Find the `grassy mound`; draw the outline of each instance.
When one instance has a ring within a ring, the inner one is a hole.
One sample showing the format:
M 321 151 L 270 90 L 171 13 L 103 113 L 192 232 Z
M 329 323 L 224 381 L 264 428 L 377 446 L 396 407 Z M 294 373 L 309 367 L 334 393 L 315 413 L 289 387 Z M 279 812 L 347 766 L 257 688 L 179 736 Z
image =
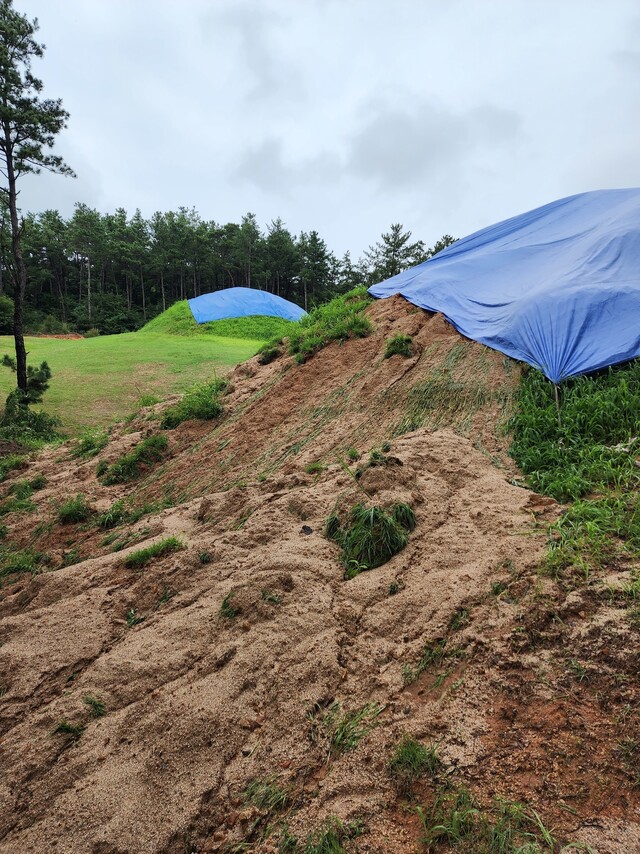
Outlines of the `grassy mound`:
M 202 324 L 197 324 L 186 300 L 176 303 L 160 315 L 148 322 L 140 332 L 169 334 L 186 336 L 201 335 L 212 335 L 220 337 L 254 340 L 267 340 L 288 335 L 293 323 L 278 317 L 262 316 L 251 316 L 214 321 Z

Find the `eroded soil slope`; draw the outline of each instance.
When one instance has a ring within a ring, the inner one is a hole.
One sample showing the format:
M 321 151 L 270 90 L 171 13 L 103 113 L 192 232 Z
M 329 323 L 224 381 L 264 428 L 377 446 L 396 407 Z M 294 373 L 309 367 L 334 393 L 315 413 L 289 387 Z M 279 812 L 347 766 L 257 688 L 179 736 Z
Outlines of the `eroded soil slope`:
M 514 363 L 458 336 L 441 318 L 416 311 L 401 300 L 386 300 L 370 309 L 376 332 L 367 339 L 331 345 L 300 367 L 284 357 L 265 367 L 254 360 L 236 369 L 220 423 L 187 423 L 170 432 L 168 458 L 133 484 L 105 487 L 94 476 L 98 461 L 111 462 L 150 433 L 159 432 L 154 408 L 112 431 L 110 444 L 94 459 L 80 462 L 62 447 L 40 454 L 15 480 L 43 474 L 47 484 L 32 497 L 37 509 L 5 516 L 11 543 L 47 555 L 47 572 L 7 576 L 0 600 L 0 852 L 181 852 L 305 850 L 306 838 L 333 816 L 354 829 L 346 850 L 369 852 L 423 852 L 424 829 L 416 806 L 426 815 L 440 788 L 469 789 L 489 815 L 497 796 L 535 810 L 554 841 L 536 833 L 543 851 L 582 841 L 603 854 L 640 850 L 639 774 L 634 746 L 638 731 L 637 633 L 612 602 L 586 587 L 568 590 L 538 573 L 558 506 L 522 488 L 504 452 L 501 428 L 517 378 Z M 385 506 L 401 500 L 413 506 L 418 520 L 407 547 L 383 566 L 345 581 L 338 547 L 322 534 L 329 514 L 363 501 Z M 403 792 L 388 771 L 389 757 L 405 733 L 435 748 L 441 762 L 436 773 Z M 96 524 L 98 514 L 123 497 L 148 511 L 137 521 L 107 531 Z M 170 536 L 180 537 L 183 548 L 137 569 L 124 566 L 128 554 Z M 61 503 L 81 491 L 97 514 L 86 522 L 62 525 L 56 518 Z M 254 805 L 242 794 L 258 779 L 288 792 L 288 803 Z M 414 336 L 414 356 L 383 359 L 385 338 L 400 332 Z M 360 711 L 363 733 L 352 745 L 340 740 L 340 724 Z M 391 445 L 369 465 L 369 451 Z

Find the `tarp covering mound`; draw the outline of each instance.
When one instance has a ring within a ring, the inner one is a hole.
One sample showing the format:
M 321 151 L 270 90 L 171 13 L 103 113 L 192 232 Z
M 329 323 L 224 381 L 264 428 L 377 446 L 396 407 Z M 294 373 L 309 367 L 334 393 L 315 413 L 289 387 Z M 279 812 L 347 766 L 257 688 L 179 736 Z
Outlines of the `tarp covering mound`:
M 597 190 L 565 198 L 481 230 L 457 242 L 429 260 L 368 289 L 373 296 L 381 298 L 399 293 L 416 306 L 442 313 L 464 335 L 541 369 L 554 382 L 640 356 L 640 189 Z
M 187 301 L 197 323 L 203 323 L 211 321 L 257 315 L 279 317 L 286 320 L 296 321 L 306 314 L 304 310 L 295 304 L 276 295 L 260 290 L 243 287 L 234 287 L 198 296 Z

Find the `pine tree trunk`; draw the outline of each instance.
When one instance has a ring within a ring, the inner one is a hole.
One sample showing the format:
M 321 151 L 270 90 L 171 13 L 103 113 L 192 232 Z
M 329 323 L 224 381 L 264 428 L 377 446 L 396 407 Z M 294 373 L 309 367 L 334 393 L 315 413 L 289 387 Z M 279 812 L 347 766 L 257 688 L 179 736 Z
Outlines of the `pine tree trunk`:
M 7 174 L 9 189 L 9 204 L 12 238 L 12 250 L 15 266 L 14 323 L 14 336 L 16 356 L 17 380 L 17 387 L 26 393 L 27 387 L 27 356 L 24 341 L 23 318 L 23 309 L 27 277 L 26 268 L 21 250 L 20 239 L 20 229 L 17 208 L 16 180 L 14 171 L 10 133 L 6 123 L 4 129 L 5 141 L 7 146 L 6 155 Z
M 145 291 L 143 273 L 142 265 L 140 265 L 141 290 L 142 298 L 142 304 L 143 318 L 146 324 L 147 317 L 146 314 L 146 306 Z

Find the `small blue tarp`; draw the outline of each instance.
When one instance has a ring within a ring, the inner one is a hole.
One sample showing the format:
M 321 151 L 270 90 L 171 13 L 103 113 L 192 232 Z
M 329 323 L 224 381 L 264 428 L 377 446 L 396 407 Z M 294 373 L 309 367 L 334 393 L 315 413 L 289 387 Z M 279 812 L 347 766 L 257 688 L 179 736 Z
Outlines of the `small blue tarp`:
M 425 310 L 442 312 L 451 324 L 464 335 L 541 369 L 553 383 L 640 356 L 640 188 L 595 191 L 564 198 L 481 230 L 457 242 L 425 262 L 368 289 L 371 295 L 381 298 L 398 294 Z
M 256 289 L 243 287 L 233 287 L 202 295 L 188 300 L 189 306 L 195 319 L 198 324 L 217 320 L 249 316 L 273 316 L 296 322 L 307 313 L 295 304 L 276 295 Z

